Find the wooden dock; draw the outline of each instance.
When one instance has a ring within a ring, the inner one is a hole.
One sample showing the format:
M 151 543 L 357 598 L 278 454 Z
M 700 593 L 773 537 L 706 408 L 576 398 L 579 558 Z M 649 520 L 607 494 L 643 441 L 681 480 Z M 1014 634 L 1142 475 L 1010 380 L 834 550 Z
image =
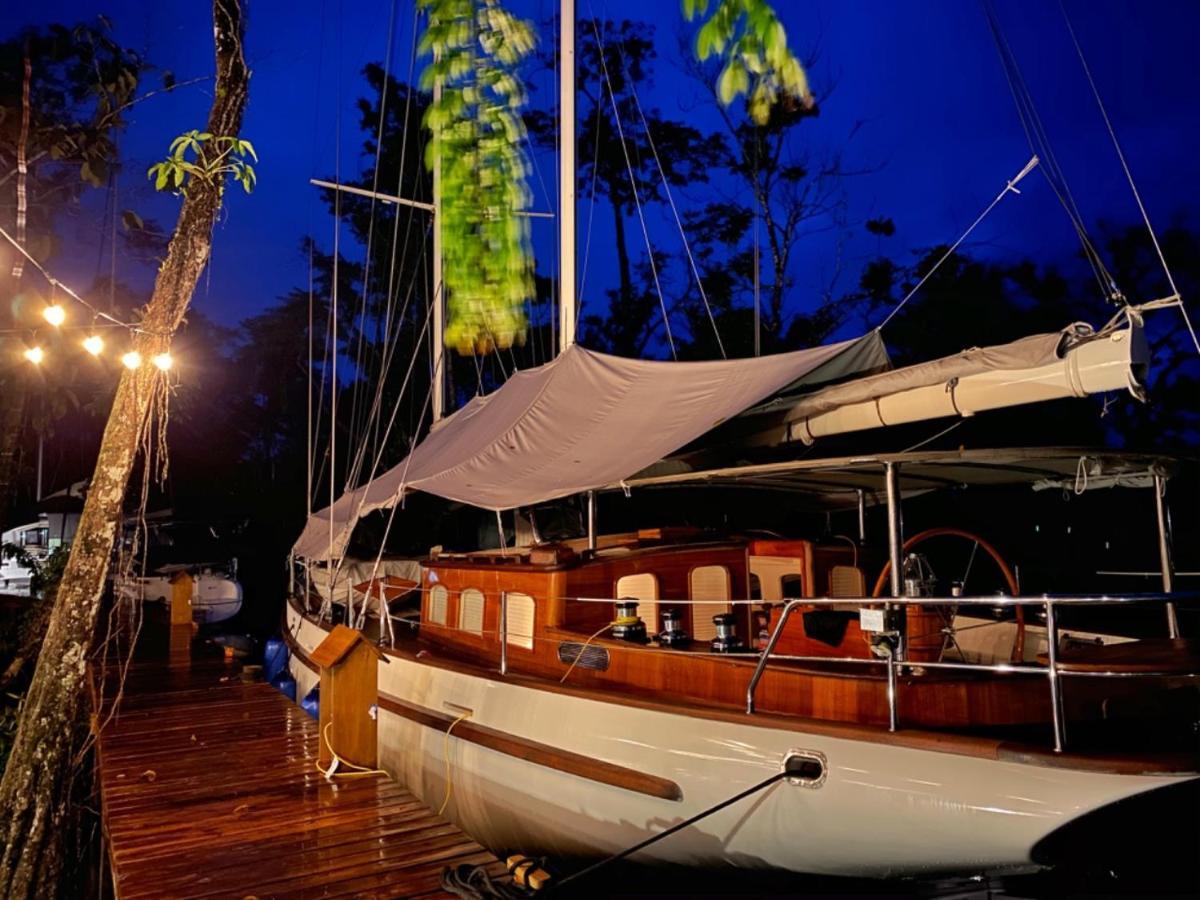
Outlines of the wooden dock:
M 103 825 L 114 893 L 119 900 L 147 897 L 450 897 L 439 887 L 443 868 L 461 863 L 487 864 L 494 875 L 503 871 L 493 856 L 386 776 L 335 779 L 332 785 L 316 768 L 318 732 L 317 723 L 269 684 L 242 682 L 240 665 L 177 642 L 174 654 L 147 634 L 128 669 L 118 710 L 101 730 L 97 754 Z M 113 692 L 115 673 L 110 666 L 107 692 Z

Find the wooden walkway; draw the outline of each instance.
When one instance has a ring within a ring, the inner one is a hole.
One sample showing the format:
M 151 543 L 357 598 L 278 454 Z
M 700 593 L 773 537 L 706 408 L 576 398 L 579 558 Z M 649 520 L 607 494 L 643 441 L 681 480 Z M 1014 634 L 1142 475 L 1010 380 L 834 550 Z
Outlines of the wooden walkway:
M 385 775 L 338 780 L 332 785 L 316 769 L 317 723 L 266 683 L 242 683 L 239 664 L 185 650 L 171 655 L 162 641 L 145 639 L 129 669 L 118 712 L 102 730 L 97 753 L 104 830 L 115 893 L 118 900 L 148 897 L 449 897 L 439 886 L 443 868 L 461 863 L 488 864 L 494 874 L 503 870 L 495 858 Z

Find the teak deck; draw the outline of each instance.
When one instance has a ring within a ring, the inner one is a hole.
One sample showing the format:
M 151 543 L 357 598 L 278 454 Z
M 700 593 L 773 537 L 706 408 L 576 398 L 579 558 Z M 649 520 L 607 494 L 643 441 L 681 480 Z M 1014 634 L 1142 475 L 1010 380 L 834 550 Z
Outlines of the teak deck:
M 102 728 L 97 755 L 104 830 L 113 886 L 118 900 L 146 897 L 235 897 L 450 896 L 439 888 L 444 867 L 462 863 L 489 864 L 494 875 L 503 870 L 493 856 L 384 775 L 328 781 L 316 770 L 318 727 L 312 719 L 268 684 L 241 682 L 241 665 L 187 650 L 185 641 L 168 654 L 148 635 L 129 669 L 118 713 Z

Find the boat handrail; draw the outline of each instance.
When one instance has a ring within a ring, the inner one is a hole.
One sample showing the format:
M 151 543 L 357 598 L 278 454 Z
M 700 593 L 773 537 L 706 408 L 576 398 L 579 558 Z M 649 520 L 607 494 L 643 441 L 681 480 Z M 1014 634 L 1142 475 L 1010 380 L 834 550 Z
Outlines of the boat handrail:
M 884 656 L 878 659 L 824 657 L 788 655 L 774 658 L 781 661 L 886 665 L 889 730 L 894 732 L 898 726 L 898 672 L 904 668 L 949 669 L 1046 676 L 1049 688 L 1055 752 L 1062 752 L 1065 745 L 1065 725 L 1060 679 L 1063 675 L 1097 677 L 1200 677 L 1200 673 L 1178 673 L 1118 670 L 1062 671 L 1058 661 L 1058 630 L 1056 608 L 1061 607 L 1078 607 L 1128 605 L 1157 602 L 1184 603 L 1200 599 L 1200 592 L 1128 593 L 1116 595 L 1044 595 L 1015 597 L 1005 595 L 966 597 L 909 597 L 863 598 L 829 597 L 788 599 L 752 674 L 746 693 L 746 713 L 754 714 L 757 688 L 787 623 L 794 611 L 799 607 L 843 606 L 857 602 L 894 606 L 1022 607 L 1041 606 L 1045 612 L 1047 635 L 1047 664 L 914 662 L 898 659 L 889 644 L 883 644 Z

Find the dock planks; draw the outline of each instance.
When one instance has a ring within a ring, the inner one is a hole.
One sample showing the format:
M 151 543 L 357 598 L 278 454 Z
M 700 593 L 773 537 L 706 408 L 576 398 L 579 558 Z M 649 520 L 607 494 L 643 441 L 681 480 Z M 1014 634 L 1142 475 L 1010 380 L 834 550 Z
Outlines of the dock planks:
M 493 856 L 385 775 L 327 781 L 316 768 L 318 724 L 268 684 L 241 682 L 239 665 L 194 652 L 155 652 L 153 640 L 144 640 L 127 672 L 121 704 L 99 734 L 97 764 L 109 865 L 117 899 L 219 897 L 444 897 L 439 883 L 444 867 L 462 863 L 488 864 L 494 875 L 503 870 Z M 110 667 L 108 694 L 112 694 L 114 671 Z

